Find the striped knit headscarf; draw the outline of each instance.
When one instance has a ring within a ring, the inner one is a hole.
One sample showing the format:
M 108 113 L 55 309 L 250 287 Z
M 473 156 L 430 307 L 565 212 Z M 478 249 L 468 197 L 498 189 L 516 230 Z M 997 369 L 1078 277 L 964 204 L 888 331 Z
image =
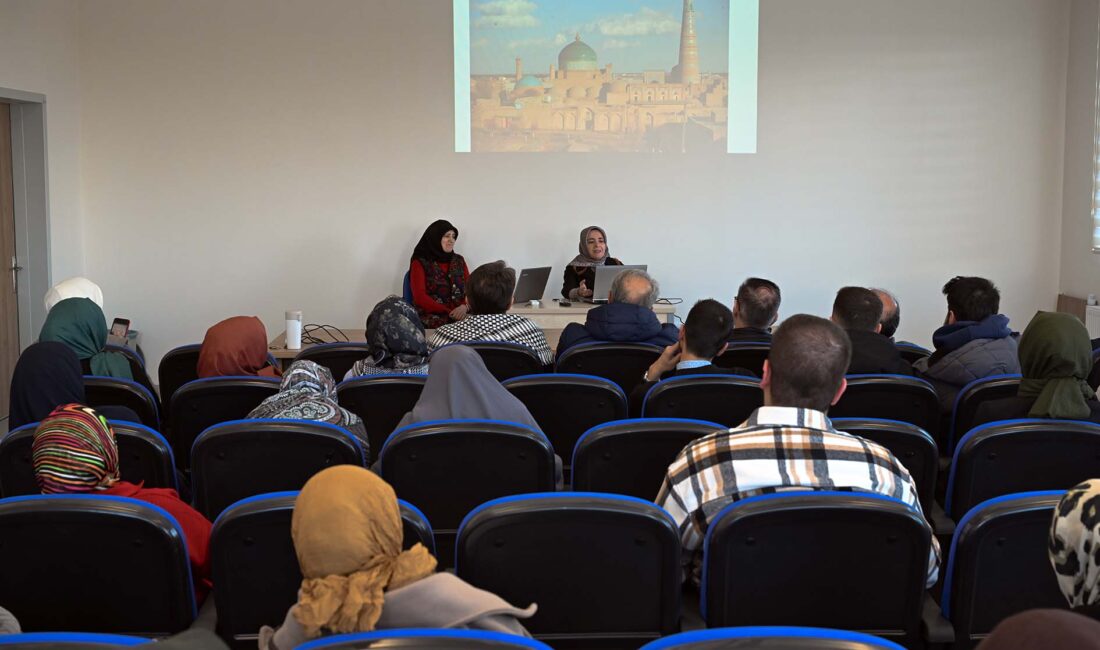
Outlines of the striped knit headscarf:
M 44 494 L 79 493 L 107 489 L 119 481 L 119 466 L 118 451 L 114 435 L 105 418 L 96 413 L 94 409 L 77 404 L 67 404 L 57 408 L 39 424 L 34 434 L 32 446 L 32 463 L 38 485 Z

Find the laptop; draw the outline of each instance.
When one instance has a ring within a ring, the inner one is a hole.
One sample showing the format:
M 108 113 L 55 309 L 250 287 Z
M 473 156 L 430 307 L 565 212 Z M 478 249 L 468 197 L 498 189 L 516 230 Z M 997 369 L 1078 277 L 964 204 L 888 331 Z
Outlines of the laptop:
M 542 300 L 552 267 L 536 267 L 538 268 L 523 269 L 519 275 L 513 297 L 514 304 L 523 304 L 535 300 Z
M 606 303 L 612 284 L 617 276 L 624 271 L 630 269 L 636 269 L 644 272 L 648 270 L 648 265 L 606 265 L 595 267 L 595 278 L 592 298 L 584 298 L 584 302 L 588 302 L 598 304 Z

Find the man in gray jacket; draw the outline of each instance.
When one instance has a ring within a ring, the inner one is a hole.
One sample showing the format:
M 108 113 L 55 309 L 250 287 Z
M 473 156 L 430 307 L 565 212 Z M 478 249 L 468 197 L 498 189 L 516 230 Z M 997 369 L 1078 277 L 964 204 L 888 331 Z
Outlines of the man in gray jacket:
M 971 381 L 995 375 L 1019 373 L 1020 368 L 1017 351 L 1017 336 L 1009 327 L 1009 318 L 999 313 L 999 292 L 992 282 L 984 278 L 956 276 L 944 285 L 943 292 L 947 299 L 948 311 L 944 325 L 933 334 L 934 354 L 913 364 L 919 374 L 935 386 L 944 412 L 949 413 L 959 390 Z

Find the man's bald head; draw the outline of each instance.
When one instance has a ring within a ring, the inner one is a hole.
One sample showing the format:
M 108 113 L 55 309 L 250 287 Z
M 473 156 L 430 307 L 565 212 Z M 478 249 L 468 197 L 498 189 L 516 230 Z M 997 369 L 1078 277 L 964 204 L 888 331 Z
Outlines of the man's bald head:
M 882 324 L 881 334 L 889 338 L 894 336 L 900 324 L 900 305 L 893 294 L 883 289 L 875 288 L 870 289 L 876 294 L 882 303 L 883 307 L 880 323 Z
M 612 284 L 609 297 L 609 303 L 624 303 L 637 305 L 649 308 L 653 306 L 659 294 L 659 284 L 645 272 L 638 269 L 627 269 L 617 275 Z

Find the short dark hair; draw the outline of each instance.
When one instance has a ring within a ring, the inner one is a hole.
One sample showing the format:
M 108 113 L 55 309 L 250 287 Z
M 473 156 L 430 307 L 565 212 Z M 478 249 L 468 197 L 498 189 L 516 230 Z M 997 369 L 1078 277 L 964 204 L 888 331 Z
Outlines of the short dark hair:
M 476 314 L 498 314 L 505 313 L 510 306 L 516 282 L 516 272 L 503 261 L 499 260 L 478 266 L 470 275 L 466 284 L 466 293 L 469 304 L 470 312 Z
M 942 290 L 947 299 L 949 311 L 953 312 L 957 321 L 980 321 L 999 312 L 1000 293 L 993 283 L 985 278 L 977 277 L 956 276 L 947 282 Z
M 844 287 L 838 291 L 833 304 L 833 317 L 837 324 L 847 330 L 874 331 L 878 325 L 882 315 L 883 307 L 881 299 L 871 290 L 861 287 Z
M 900 312 L 900 302 L 894 294 L 884 289 L 878 288 L 872 288 L 876 295 L 881 294 L 888 296 L 894 306 L 893 310 L 889 310 L 885 301 L 883 301 L 883 312 L 879 322 L 882 324 L 881 334 L 889 338 L 894 336 L 900 324 L 901 315 Z
M 686 347 L 693 355 L 704 358 L 713 359 L 727 342 L 732 326 L 732 311 L 714 299 L 705 299 L 697 302 L 689 312 L 683 327 Z
M 749 327 L 765 329 L 771 326 L 776 320 L 781 300 L 781 293 L 779 287 L 773 282 L 765 279 L 749 277 L 740 285 L 736 298 L 740 316 Z
M 815 409 L 823 412 L 827 411 L 843 380 L 851 359 L 851 343 L 846 333 L 837 325 L 828 320 L 805 314 L 798 314 L 785 320 L 773 335 L 768 361 L 771 376 L 770 391 L 774 405 L 779 406 Z

